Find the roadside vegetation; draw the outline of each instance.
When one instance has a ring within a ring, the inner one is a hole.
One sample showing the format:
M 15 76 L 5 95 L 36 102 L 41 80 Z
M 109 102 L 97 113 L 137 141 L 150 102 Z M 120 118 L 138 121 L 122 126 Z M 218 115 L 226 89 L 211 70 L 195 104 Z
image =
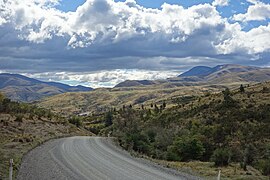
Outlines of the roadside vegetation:
M 74 125 L 70 124 L 68 120 L 45 109 L 36 107 L 35 106 L 23 103 L 13 102 L 9 99 L 0 94 L 0 179 L 6 179 L 8 176 L 9 159 L 14 159 L 14 163 L 15 177 L 21 161 L 22 156 L 30 150 L 35 147 L 50 139 L 60 137 L 76 135 L 87 135 L 91 134 L 90 132 L 79 128 Z
M 217 176 L 218 169 L 222 168 L 222 177 L 230 179 L 269 179 L 270 174 L 270 82 L 251 85 L 242 85 L 235 89 L 231 89 L 225 88 L 221 93 L 208 93 L 202 96 L 184 96 L 174 100 L 176 105 L 167 107 L 165 101 L 148 105 L 141 104 L 141 108 L 134 108 L 132 104 L 124 106 L 118 109 L 112 108 L 107 113 L 85 117 L 87 125 L 92 132 L 103 135 L 111 135 L 117 137 L 121 146 L 127 150 L 154 159 L 167 166 L 177 168 L 189 167 L 204 176 L 209 178 Z

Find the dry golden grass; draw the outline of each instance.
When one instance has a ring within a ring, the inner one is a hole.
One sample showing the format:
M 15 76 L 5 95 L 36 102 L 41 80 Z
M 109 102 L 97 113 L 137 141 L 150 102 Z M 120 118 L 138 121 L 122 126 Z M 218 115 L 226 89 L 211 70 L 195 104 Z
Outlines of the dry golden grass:
M 189 162 L 171 162 L 159 160 L 154 160 L 155 162 L 164 166 L 176 169 L 184 172 L 193 174 L 201 176 L 205 178 L 206 179 L 213 180 L 217 179 L 218 173 L 220 169 L 221 173 L 221 179 L 226 180 L 268 180 L 268 176 L 262 176 L 260 172 L 252 167 L 250 166 L 247 167 L 247 171 L 245 171 L 241 168 L 239 164 L 233 163 L 226 167 L 216 167 L 215 168 L 214 163 L 208 162 L 193 161 Z
M 168 107 L 175 105 L 172 100 L 173 99 L 184 96 L 202 96 L 207 93 L 211 93 L 218 92 L 226 86 L 231 87 L 237 87 L 241 85 L 238 83 L 230 83 L 232 84 L 210 85 L 184 86 L 176 86 L 168 87 L 164 84 L 155 85 L 139 87 L 122 88 L 104 89 L 105 88 L 95 90 L 90 92 L 66 93 L 46 98 L 37 103 L 38 105 L 44 108 L 50 109 L 56 112 L 64 114 L 73 114 L 87 112 L 103 112 L 115 107 L 116 108 L 120 108 L 124 105 L 132 105 L 136 108 L 140 108 L 142 103 L 146 106 L 150 106 L 151 103 L 156 103 L 160 105 L 164 101 L 166 101 Z

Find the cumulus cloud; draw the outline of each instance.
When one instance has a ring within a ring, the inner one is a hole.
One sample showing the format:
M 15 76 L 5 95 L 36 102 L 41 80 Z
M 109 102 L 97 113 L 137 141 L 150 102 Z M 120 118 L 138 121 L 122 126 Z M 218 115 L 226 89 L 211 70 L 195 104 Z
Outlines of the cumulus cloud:
M 216 45 L 223 41 L 227 40 L 227 36 L 232 35 L 228 38 L 233 38 L 233 33 L 242 33 L 240 28 L 235 29 L 236 24 L 229 24 L 226 19 L 221 17 L 215 6 L 224 6 L 228 5 L 228 0 L 216 0 L 211 4 L 201 4 L 190 7 L 186 9 L 178 5 L 163 4 L 160 10 L 142 7 L 133 0 L 128 0 L 124 2 L 116 2 L 112 0 L 88 0 L 74 12 L 70 12 L 66 13 L 56 9 L 52 6 L 60 2 L 56 0 L 28 0 L 24 1 L 14 0 L 7 0 L 4 6 L 6 15 L 1 17 L 0 22 L 5 23 L 11 23 L 18 32 L 19 37 L 28 41 L 36 43 L 43 43 L 47 40 L 57 37 L 63 37 L 68 40 L 67 46 L 73 48 L 79 48 L 99 45 L 101 46 L 111 44 L 112 46 L 124 43 L 136 46 L 140 43 L 146 44 L 148 48 L 155 47 L 156 42 L 163 43 L 168 47 L 176 48 L 182 44 L 187 44 L 194 39 L 202 41 L 209 49 L 209 53 L 214 52 L 220 52 L 222 48 L 216 49 Z M 234 16 L 234 20 L 239 20 L 248 21 L 254 19 L 261 20 L 270 17 L 270 6 L 262 3 L 256 3 L 255 5 L 250 6 L 246 14 L 238 14 Z M 225 50 L 223 53 L 229 52 Z M 261 47 L 256 48 L 261 50 Z
M 266 4 L 259 2 L 255 1 L 251 1 L 254 5 L 249 6 L 247 12 L 243 14 L 242 13 L 234 15 L 233 18 L 233 20 L 238 21 L 248 22 L 249 21 L 262 21 L 266 20 L 270 18 L 270 4 Z
M 257 28 L 255 28 L 247 32 L 238 31 L 238 33 L 236 30 L 235 38 L 225 40 L 224 42 L 218 45 L 217 44 L 217 49 L 221 51 L 219 52 L 222 53 L 227 54 L 239 51 L 246 52 L 250 54 L 256 54 L 270 50 L 270 41 L 269 43 L 270 35 L 270 24 L 267 25 L 269 26 L 261 26 Z M 242 48 L 240 50 L 239 46 L 240 47 Z
M 85 47 L 95 43 L 116 43 L 122 41 L 129 40 L 133 38 L 145 38 L 149 40 L 153 38 L 159 38 L 163 39 L 169 43 L 180 43 L 185 41 L 193 34 L 202 29 L 206 28 L 215 30 L 215 28 L 224 22 L 221 17 L 214 7 L 209 4 L 202 4 L 185 9 L 181 6 L 175 5 L 163 4 L 161 10 L 155 9 L 145 8 L 136 4 L 135 0 L 129 0 L 125 2 L 115 2 L 112 0 L 88 0 L 74 12 L 65 13 L 58 10 L 44 5 L 50 0 L 33 3 L 34 0 L 27 0 L 23 2 L 18 0 L 8 1 L 6 8 L 9 13 L 7 20 L 13 24 L 17 30 L 20 30 L 19 36 L 31 42 L 40 43 L 52 38 L 54 36 L 63 36 L 68 35 L 69 39 L 68 45 L 73 48 L 78 47 Z
M 212 4 L 214 6 L 228 6 L 229 4 L 229 0 L 214 0 Z
M 164 71 L 152 71 L 133 69 L 115 69 L 117 70 L 103 71 L 95 72 L 81 73 L 59 72 L 55 73 L 51 72 L 42 73 L 38 73 L 24 74 L 30 77 L 35 78 L 42 80 L 49 81 L 54 80 L 52 81 L 64 82 L 68 84 L 73 85 L 81 84 L 95 88 L 102 87 L 113 87 L 117 84 L 126 80 L 151 80 L 164 79 L 172 77 L 175 77 L 180 74 L 180 72 Z

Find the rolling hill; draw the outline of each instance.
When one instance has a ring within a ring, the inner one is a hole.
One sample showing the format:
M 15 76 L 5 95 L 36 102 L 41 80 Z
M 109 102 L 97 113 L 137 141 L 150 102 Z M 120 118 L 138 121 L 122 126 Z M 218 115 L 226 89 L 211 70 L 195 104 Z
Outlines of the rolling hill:
M 0 74 L 0 91 L 2 92 L 9 98 L 16 101 L 30 102 L 41 99 L 41 98 L 59 94 L 67 92 L 71 92 L 88 91 L 92 90 L 92 88 L 81 86 L 71 86 L 64 84 L 56 82 L 45 82 L 41 81 L 21 75 L 17 74 L 13 74 L 4 73 Z
M 117 88 L 105 89 L 107 88 L 101 88 L 88 92 L 77 92 L 65 93 L 43 99 L 37 102 L 38 106 L 51 109 L 55 112 L 62 113 L 63 115 L 87 113 L 100 113 L 105 112 L 113 108 L 120 108 L 124 105 L 127 106 L 132 105 L 136 108 L 141 108 L 142 104 L 146 105 L 155 104 L 160 105 L 163 101 L 167 101 L 168 106 L 174 103 L 175 99 L 180 98 L 186 96 L 192 98 L 193 95 L 203 95 L 212 92 L 217 92 L 224 89 L 225 85 L 185 85 L 178 83 L 162 83 L 164 84 L 159 84 L 144 86 L 123 87 Z M 240 86 L 239 84 L 235 84 L 231 87 L 236 87 Z

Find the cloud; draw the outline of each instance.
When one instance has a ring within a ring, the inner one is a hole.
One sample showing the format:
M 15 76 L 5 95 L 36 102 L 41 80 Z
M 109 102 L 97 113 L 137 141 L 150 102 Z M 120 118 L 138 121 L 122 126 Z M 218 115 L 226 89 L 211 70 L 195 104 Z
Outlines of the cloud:
M 269 55 L 269 25 L 259 26 L 245 32 L 241 26 L 241 22 L 234 22 L 222 17 L 216 7 L 226 5 L 228 1 L 216 1 L 211 4 L 200 4 L 185 8 L 179 5 L 164 4 L 158 9 L 147 8 L 139 5 L 133 0 L 128 0 L 124 2 L 116 2 L 112 0 L 88 0 L 74 12 L 63 12 L 57 9 L 55 5 L 62 2 L 57 0 L 0 0 L 0 65 L 2 70 L 13 72 L 43 73 L 48 72 L 62 72 L 80 74 L 85 72 L 120 69 L 132 69 L 168 71 L 198 65 L 213 65 L 225 63 L 236 63 L 251 64 L 255 58 L 258 63 L 265 62 Z M 260 2 L 249 6 L 259 6 Z M 265 15 L 264 11 L 260 13 Z
M 256 4 L 259 3 L 259 0 L 245 0 L 248 2 L 252 4 Z
M 214 0 L 212 4 L 214 6 L 228 6 L 229 4 L 229 0 Z
M 51 73 L 53 72 L 39 73 L 24 74 L 30 77 L 35 78 L 42 80 L 48 81 L 52 80 L 54 81 L 63 82 L 72 85 L 82 84 L 88 86 L 95 88 L 102 87 L 113 87 L 117 84 L 126 80 L 150 80 L 165 79 L 171 77 L 175 77 L 180 74 L 180 72 L 164 71 L 152 71 L 133 69 L 128 70 L 122 69 L 115 69 L 117 70 L 105 71 L 94 72 L 84 73 L 79 73 L 61 72 Z
M 6 11 L 10 11 L 8 21 L 14 25 L 16 30 L 20 31 L 20 37 L 34 43 L 41 43 L 56 36 L 60 37 L 65 36 L 70 37 L 68 44 L 71 47 L 86 47 L 92 44 L 98 44 L 115 43 L 133 39 L 134 38 L 146 38 L 146 40 L 153 40 L 153 38 L 160 38 L 170 43 L 180 43 L 185 41 L 193 34 L 197 31 L 207 26 L 214 29 L 217 26 L 222 23 L 222 19 L 214 7 L 209 4 L 202 4 L 185 9 L 181 6 L 175 5 L 163 4 L 161 10 L 147 8 L 137 5 L 135 1 L 115 2 L 112 0 L 88 0 L 74 12 L 65 13 L 53 8 L 44 7 L 46 3 L 42 1 L 41 4 L 33 3 L 34 0 L 27 0 L 23 2 L 18 0 L 9 1 Z
M 228 54 L 236 52 L 240 53 L 244 53 L 247 52 L 247 53 L 252 55 L 252 54 L 256 56 L 258 53 L 269 52 L 270 50 L 270 41 L 269 43 L 270 35 L 270 24 L 269 22 L 268 26 L 260 26 L 249 31 L 248 32 L 236 31 L 235 36 L 234 38 L 228 39 L 216 46 L 220 53 Z
M 255 1 L 251 1 L 254 5 L 249 6 L 247 12 L 243 14 L 242 13 L 234 15 L 233 18 L 233 20 L 238 21 L 248 22 L 249 21 L 262 21 L 266 20 L 270 18 L 270 4 L 266 4 L 259 2 Z

